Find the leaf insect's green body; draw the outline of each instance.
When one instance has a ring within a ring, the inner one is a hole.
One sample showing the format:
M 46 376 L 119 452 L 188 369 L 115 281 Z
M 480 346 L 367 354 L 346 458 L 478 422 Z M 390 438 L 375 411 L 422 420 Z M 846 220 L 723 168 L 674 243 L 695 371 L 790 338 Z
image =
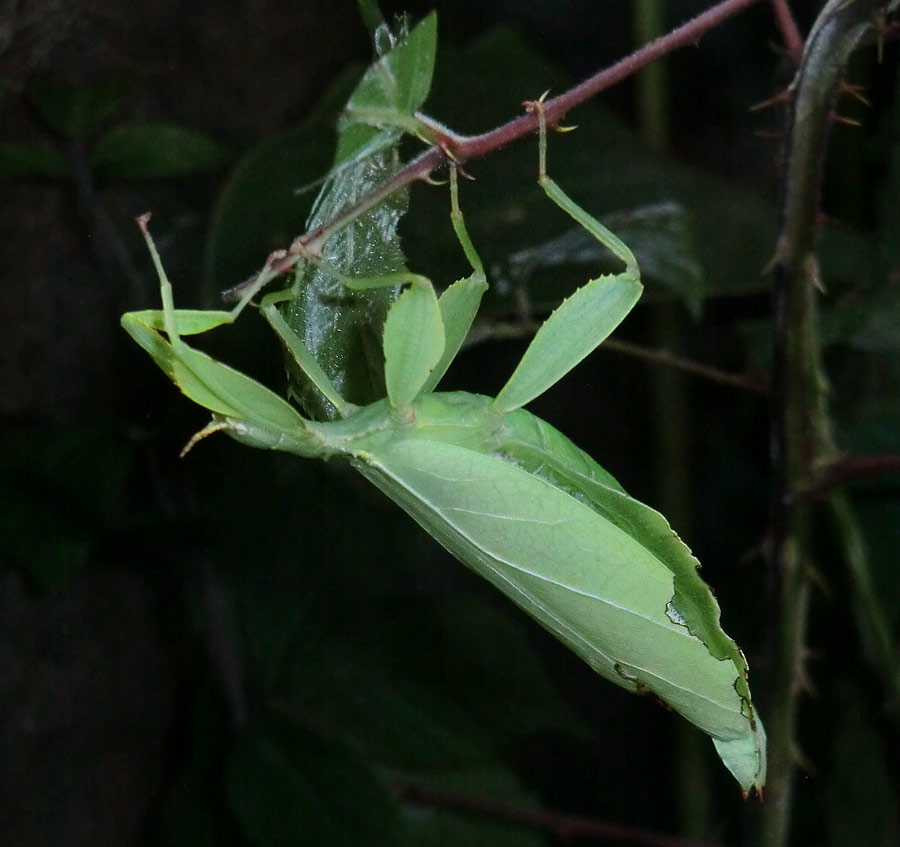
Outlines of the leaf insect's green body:
M 545 172 L 546 129 L 538 100 L 541 135 L 540 182 L 546 193 L 626 264 L 625 272 L 591 280 L 561 304 L 539 330 L 515 371 L 496 399 L 462 392 L 433 392 L 465 338 L 487 286 L 481 263 L 467 235 L 457 204 L 455 168 L 451 167 L 452 221 L 474 271 L 437 297 L 429 281 L 411 274 L 343 280 L 348 287 L 365 290 L 405 281 L 408 285 L 389 310 L 383 333 L 387 398 L 360 408 L 345 402 L 275 306 L 285 294 L 263 297 L 262 310 L 303 372 L 343 417 L 323 423 L 304 419 L 292 405 L 260 384 L 187 345 L 179 335 L 202 332 L 234 319 L 235 312 L 174 311 L 170 287 L 151 243 L 162 286 L 164 310 L 125 314 L 122 324 L 190 398 L 213 411 L 213 423 L 198 435 L 221 429 L 245 444 L 316 458 L 344 457 L 460 560 L 481 574 L 612 682 L 632 691 L 655 695 L 711 736 L 718 753 L 746 793 L 765 781 L 765 733 L 749 697 L 746 662 L 734 642 L 720 629 L 718 604 L 697 572 L 698 563 L 659 513 L 628 496 L 614 478 L 552 426 L 521 408 L 556 382 L 607 337 L 637 301 L 642 289 L 635 258 L 624 244 L 566 196 Z

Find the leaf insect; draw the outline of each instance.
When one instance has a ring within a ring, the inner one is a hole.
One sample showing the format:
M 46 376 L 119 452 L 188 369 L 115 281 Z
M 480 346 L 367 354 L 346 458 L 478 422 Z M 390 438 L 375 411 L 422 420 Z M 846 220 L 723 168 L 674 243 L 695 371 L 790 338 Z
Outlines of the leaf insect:
M 765 784 L 765 731 L 750 698 L 745 657 L 720 627 L 718 603 L 698 573 L 698 563 L 659 513 L 629 496 L 607 471 L 550 425 L 522 408 L 549 388 L 599 345 L 628 314 L 642 293 L 639 268 L 628 246 L 573 201 L 546 173 L 547 126 L 541 100 L 525 104 L 539 119 L 539 184 L 549 198 L 624 263 L 624 271 L 591 279 L 558 306 L 537 332 L 509 380 L 494 398 L 462 392 L 434 391 L 465 339 L 487 286 L 483 265 L 470 239 L 459 207 L 455 165 L 450 164 L 451 222 L 473 271 L 437 296 L 428 278 L 408 273 L 340 280 L 350 289 L 365 290 L 400 283 L 406 286 L 389 310 L 382 332 L 387 397 L 360 408 L 345 401 L 276 308 L 291 292 L 266 295 L 260 309 L 295 361 L 341 417 L 328 423 L 309 420 L 273 391 L 188 345 L 182 338 L 233 321 L 250 296 L 231 312 L 175 310 L 170 285 L 144 221 L 142 225 L 160 280 L 163 309 L 124 314 L 122 325 L 188 397 L 212 412 L 212 422 L 189 443 L 218 430 L 244 444 L 322 459 L 341 456 L 410 515 L 457 558 L 492 583 L 610 681 L 634 692 L 652 693 L 712 737 L 717 752 L 746 793 Z

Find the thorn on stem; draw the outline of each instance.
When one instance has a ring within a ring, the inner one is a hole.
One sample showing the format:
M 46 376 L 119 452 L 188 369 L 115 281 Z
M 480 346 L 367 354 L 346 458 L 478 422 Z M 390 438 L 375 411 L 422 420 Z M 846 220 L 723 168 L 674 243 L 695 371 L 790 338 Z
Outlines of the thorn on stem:
M 871 103 L 864 94 L 865 88 L 863 85 L 849 83 L 845 80 L 841 80 L 838 85 L 839 93 L 848 95 L 862 103 L 867 107 L 871 107 Z
M 835 112 L 832 112 L 831 119 L 833 123 L 857 127 L 861 127 L 862 125 L 861 121 Z
M 748 111 L 752 112 L 759 111 L 777 105 L 788 102 L 792 99 L 793 93 L 793 86 L 788 87 L 777 93 L 771 97 L 764 100 L 749 107 Z

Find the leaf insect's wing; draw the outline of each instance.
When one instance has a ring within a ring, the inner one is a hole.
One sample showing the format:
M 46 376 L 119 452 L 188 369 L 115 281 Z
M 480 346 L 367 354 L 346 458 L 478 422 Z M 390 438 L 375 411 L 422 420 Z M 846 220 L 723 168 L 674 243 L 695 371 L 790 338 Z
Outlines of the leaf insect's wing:
M 507 458 L 502 444 L 488 452 L 430 438 L 383 439 L 359 451 L 357 468 L 412 516 L 455 556 L 481 574 L 576 652 L 604 677 L 629 690 L 655 694 L 712 737 L 722 758 L 746 791 L 763 784 L 765 771 L 764 733 L 750 701 L 744 658 L 718 625 L 718 606 L 696 571 L 696 562 L 659 514 L 629 497 L 616 484 L 605 486 L 603 469 L 586 485 L 583 466 L 566 475 L 567 457 L 558 458 L 560 473 L 532 472 L 516 460 L 518 435 L 511 433 Z

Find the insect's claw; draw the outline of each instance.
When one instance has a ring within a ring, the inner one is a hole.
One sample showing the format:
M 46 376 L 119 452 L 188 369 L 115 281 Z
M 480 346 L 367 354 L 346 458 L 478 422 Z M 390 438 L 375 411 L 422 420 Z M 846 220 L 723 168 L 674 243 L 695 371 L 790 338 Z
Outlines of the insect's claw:
M 526 100 L 522 102 L 522 104 L 526 111 L 530 113 L 534 112 L 543 113 L 543 105 L 546 98 L 550 91 L 548 88 L 540 97 L 535 100 Z
M 458 174 L 467 179 L 475 182 L 475 177 L 473 176 L 464 169 L 461 164 L 454 162 L 453 164 Z
M 220 294 L 222 301 L 227 303 L 239 301 L 245 292 L 255 284 L 261 272 L 260 271 L 253 274 L 242 282 L 223 291 Z

